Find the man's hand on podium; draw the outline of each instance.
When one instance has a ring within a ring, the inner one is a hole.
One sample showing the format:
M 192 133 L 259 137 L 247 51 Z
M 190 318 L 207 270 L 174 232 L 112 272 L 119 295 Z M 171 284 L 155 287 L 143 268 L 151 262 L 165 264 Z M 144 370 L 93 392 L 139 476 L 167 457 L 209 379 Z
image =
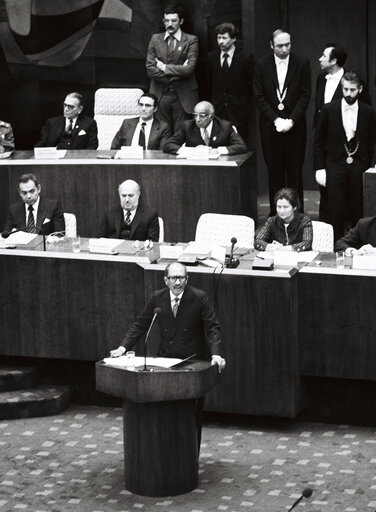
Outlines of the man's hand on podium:
M 214 355 L 212 356 L 211 365 L 213 365 L 217 364 L 219 373 L 225 368 L 226 364 L 226 363 L 225 359 L 218 355 Z
M 120 345 L 117 349 L 113 350 L 110 351 L 110 357 L 119 357 L 125 354 L 126 350 L 125 347 L 121 346 Z

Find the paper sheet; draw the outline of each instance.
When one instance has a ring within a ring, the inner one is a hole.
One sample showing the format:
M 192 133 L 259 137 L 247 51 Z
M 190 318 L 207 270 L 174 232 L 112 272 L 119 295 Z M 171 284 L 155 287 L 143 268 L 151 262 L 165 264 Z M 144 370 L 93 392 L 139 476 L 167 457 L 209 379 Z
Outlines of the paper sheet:
M 127 367 L 132 366 L 136 367 L 144 365 L 144 357 L 128 358 L 126 355 L 115 358 L 104 358 L 103 361 L 107 364 L 111 366 L 118 367 Z M 176 364 L 181 362 L 183 360 L 178 358 L 146 357 L 146 364 L 149 366 L 157 366 L 165 368 L 169 368 Z

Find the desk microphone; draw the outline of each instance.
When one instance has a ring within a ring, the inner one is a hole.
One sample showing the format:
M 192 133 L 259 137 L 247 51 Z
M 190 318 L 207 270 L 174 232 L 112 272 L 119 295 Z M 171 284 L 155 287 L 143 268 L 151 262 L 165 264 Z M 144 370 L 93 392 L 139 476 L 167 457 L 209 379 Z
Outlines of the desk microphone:
M 1 234 L 2 238 L 7 238 L 11 235 L 18 232 L 22 231 L 26 231 L 26 225 L 25 227 L 13 230 L 14 231 L 6 231 Z M 46 251 L 46 236 L 44 232 L 44 227 L 39 226 L 35 225 L 35 229 L 36 231 L 38 230 L 40 231 L 42 236 L 43 236 L 43 250 Z
M 159 313 L 161 313 L 162 309 L 160 307 L 156 307 L 153 311 L 154 314 L 148 330 L 145 338 L 144 347 L 144 366 L 143 370 L 146 371 L 147 369 L 146 363 L 147 353 L 147 343 L 151 330 L 156 319 Z
M 294 509 L 296 505 L 298 505 L 300 501 L 304 498 L 308 498 L 312 496 L 313 491 L 310 487 L 306 487 L 302 492 L 302 495 L 299 497 L 288 511 L 289 512 L 290 512 Z
M 233 237 L 231 239 L 231 244 L 230 255 L 228 259 L 226 261 L 226 265 L 225 263 L 226 268 L 237 268 L 240 262 L 239 263 L 239 259 L 234 258 L 234 247 L 237 242 L 237 238 Z

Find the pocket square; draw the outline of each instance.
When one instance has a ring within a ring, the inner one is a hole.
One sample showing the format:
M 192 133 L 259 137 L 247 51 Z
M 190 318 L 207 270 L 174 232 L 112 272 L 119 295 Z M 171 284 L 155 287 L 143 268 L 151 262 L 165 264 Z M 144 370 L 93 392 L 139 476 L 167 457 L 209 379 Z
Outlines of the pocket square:
M 50 222 L 50 219 L 49 218 L 45 218 L 43 222 L 43 224 Z
M 79 131 L 78 136 L 86 135 L 86 131 L 84 130 L 80 130 L 80 133 Z

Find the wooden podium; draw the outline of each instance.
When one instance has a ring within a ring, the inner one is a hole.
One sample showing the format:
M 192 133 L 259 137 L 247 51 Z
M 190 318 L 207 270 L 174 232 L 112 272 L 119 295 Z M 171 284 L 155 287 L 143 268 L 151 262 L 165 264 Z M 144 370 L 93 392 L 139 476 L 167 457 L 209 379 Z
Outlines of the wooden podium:
M 218 381 L 218 369 L 207 361 L 194 361 L 177 370 L 156 369 L 152 371 L 134 370 L 109 366 L 102 362 L 96 363 L 96 387 L 100 391 L 122 398 L 123 403 L 124 454 L 125 476 L 125 488 L 135 494 L 159 497 L 176 495 L 191 491 L 198 486 L 198 462 L 199 448 L 197 444 L 197 432 L 195 416 L 197 399 L 204 396 Z

